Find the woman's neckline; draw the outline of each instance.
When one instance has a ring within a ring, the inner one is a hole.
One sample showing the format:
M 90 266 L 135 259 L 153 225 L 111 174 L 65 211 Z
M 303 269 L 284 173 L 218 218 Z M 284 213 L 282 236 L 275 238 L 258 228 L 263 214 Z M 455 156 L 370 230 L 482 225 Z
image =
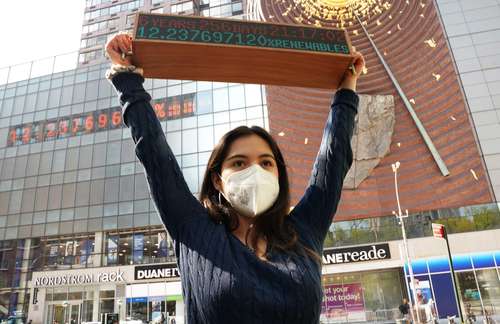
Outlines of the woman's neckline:
M 271 263 L 270 258 L 270 253 L 268 252 L 265 254 L 266 258 L 264 259 L 256 255 L 255 250 L 251 248 L 247 245 L 242 242 L 236 235 L 229 231 L 228 230 L 229 235 L 235 240 L 236 240 L 239 245 L 247 252 L 253 255 L 259 262 L 266 263 Z

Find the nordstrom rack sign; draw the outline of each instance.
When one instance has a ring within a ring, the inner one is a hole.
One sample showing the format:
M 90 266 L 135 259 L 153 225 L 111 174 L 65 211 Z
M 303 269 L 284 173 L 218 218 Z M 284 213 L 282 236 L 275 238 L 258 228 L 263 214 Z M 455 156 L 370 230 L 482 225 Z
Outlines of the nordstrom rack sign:
M 374 261 L 386 259 L 390 259 L 391 255 L 390 253 L 389 244 L 386 243 L 382 244 L 378 244 L 345 248 L 333 249 L 325 249 L 322 256 L 323 264 L 338 264 L 359 262 L 370 261 Z
M 69 285 L 93 284 L 96 283 L 105 283 L 124 282 L 124 272 L 118 269 L 119 270 L 108 271 L 93 273 L 92 272 L 88 273 L 82 272 L 67 274 L 62 274 L 44 275 L 34 278 L 34 287 L 52 286 Z

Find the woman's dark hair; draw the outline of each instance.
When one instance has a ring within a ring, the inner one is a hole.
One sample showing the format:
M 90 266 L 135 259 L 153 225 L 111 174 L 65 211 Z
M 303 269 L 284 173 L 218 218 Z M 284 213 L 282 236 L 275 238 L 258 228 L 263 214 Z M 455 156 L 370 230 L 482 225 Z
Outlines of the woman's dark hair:
M 214 186 L 212 178 L 214 174 L 218 177 L 221 173 L 223 163 L 226 158 L 232 143 L 242 137 L 256 135 L 263 139 L 269 146 L 275 158 L 278 170 L 279 194 L 274 204 L 267 210 L 256 217 L 253 226 L 254 231 L 250 238 L 251 246 L 257 246 L 258 239 L 263 237 L 267 242 L 268 250 L 275 249 L 302 254 L 306 253 L 317 261 L 321 258 L 312 250 L 299 243 L 297 233 L 290 223 L 286 223 L 285 219 L 290 212 L 290 198 L 288 174 L 282 153 L 273 137 L 263 128 L 256 126 L 249 127 L 245 126 L 240 126 L 226 133 L 220 140 L 213 150 L 209 159 L 202 186 L 199 199 L 208 210 L 209 215 L 215 222 L 225 224 L 229 231 L 233 231 L 239 226 L 239 222 L 237 213 Z M 246 240 L 248 244 L 248 233 Z

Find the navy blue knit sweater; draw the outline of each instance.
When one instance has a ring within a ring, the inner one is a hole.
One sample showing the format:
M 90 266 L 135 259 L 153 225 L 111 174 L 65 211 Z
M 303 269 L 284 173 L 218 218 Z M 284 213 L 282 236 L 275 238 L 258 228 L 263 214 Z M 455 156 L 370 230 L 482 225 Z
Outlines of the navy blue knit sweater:
M 187 323 L 229 324 L 262 323 L 319 323 L 322 297 L 321 268 L 313 258 L 274 251 L 267 255 L 268 262 L 262 261 L 221 224 L 214 223 L 209 217 L 207 211 L 192 194 L 189 190 L 159 122 L 150 104 L 151 97 L 142 86 L 144 80 L 140 75 L 132 73 L 119 73 L 112 80 L 123 109 L 123 121 L 131 130 L 137 156 L 144 167 L 151 194 L 163 223 L 173 239 L 181 277 Z M 309 185 L 303 197 L 286 219 L 294 226 L 302 244 L 321 255 L 325 237 L 339 202 L 343 180 L 352 162 L 351 140 L 359 100 L 357 94 L 350 90 L 342 89 L 336 93 L 326 125 L 319 152 L 312 173 Z

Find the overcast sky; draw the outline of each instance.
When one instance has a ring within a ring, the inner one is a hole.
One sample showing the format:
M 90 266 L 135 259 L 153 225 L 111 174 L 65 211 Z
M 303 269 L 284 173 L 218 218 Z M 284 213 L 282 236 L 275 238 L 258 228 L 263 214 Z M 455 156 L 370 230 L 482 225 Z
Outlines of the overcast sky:
M 0 68 L 7 66 L 39 59 L 78 50 L 79 48 L 85 2 L 84 0 L 0 0 Z

